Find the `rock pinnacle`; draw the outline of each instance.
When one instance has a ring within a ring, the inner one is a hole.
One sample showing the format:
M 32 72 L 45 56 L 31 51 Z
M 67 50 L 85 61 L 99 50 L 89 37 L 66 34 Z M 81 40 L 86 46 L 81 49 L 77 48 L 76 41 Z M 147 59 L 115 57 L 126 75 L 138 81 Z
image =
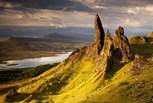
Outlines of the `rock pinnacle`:
M 94 43 L 96 44 L 98 50 L 98 54 L 100 54 L 100 50 L 101 51 L 104 44 L 105 33 L 103 28 L 99 15 L 98 17 L 98 13 L 95 18 L 95 39 Z

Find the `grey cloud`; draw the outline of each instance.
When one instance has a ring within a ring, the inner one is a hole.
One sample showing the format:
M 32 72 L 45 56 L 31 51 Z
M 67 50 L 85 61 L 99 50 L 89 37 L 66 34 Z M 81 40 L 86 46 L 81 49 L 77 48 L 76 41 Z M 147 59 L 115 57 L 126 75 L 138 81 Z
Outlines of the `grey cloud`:
M 44 8 L 51 9 L 50 14 L 43 14 L 49 16 L 47 17 L 41 17 L 41 19 L 45 20 L 45 23 L 40 20 L 37 20 L 36 23 L 37 23 L 41 22 L 42 24 L 47 25 L 47 23 L 51 23 L 57 25 L 58 23 L 58 25 L 79 26 L 85 27 L 86 25 L 91 26 L 93 22 L 93 16 L 97 13 L 99 13 L 101 17 L 104 27 L 110 29 L 114 31 L 115 28 L 120 25 L 126 27 L 126 29 L 129 33 L 136 32 L 144 32 L 148 31 L 149 32 L 153 30 L 153 27 L 151 23 L 153 20 L 152 16 L 153 16 L 153 4 L 153 0 L 37 0 L 37 2 L 34 1 L 36 0 L 9 0 L 11 4 L 16 4 L 14 3 L 21 4 L 23 8 L 24 7 L 42 9 Z M 147 6 L 152 6 L 148 11 L 145 7 L 149 7 Z M 51 10 L 56 10 L 61 12 L 57 13 Z M 83 10 L 83 14 L 78 13 L 81 11 L 82 12 Z M 75 14 L 74 11 L 79 11 Z M 12 22 L 6 19 L 5 23 L 7 21 Z M 37 13 L 41 15 L 40 11 Z M 137 7 L 139 8 L 137 10 L 136 6 Z M 85 13 L 88 12 L 87 14 Z M 52 19 L 55 18 L 57 19 Z
M 19 9 L 23 8 L 27 8 L 42 9 L 46 9 L 59 10 L 74 11 L 74 10 L 81 11 L 91 11 L 91 10 L 88 6 L 84 5 L 81 3 L 76 1 L 68 0 L 0 0 L 1 5 L 2 3 L 4 4 L 0 6 L 5 7 L 6 2 L 7 3 L 11 3 L 10 4 L 14 6 L 12 7 Z
M 123 7 L 138 6 L 142 6 L 149 5 L 153 4 L 153 1 L 151 0 L 96 0 L 91 4 L 94 5 L 98 5 L 110 7 L 118 6 L 119 7 Z M 90 0 L 86 0 L 86 2 L 90 2 Z M 84 0 L 81 1 L 84 2 Z

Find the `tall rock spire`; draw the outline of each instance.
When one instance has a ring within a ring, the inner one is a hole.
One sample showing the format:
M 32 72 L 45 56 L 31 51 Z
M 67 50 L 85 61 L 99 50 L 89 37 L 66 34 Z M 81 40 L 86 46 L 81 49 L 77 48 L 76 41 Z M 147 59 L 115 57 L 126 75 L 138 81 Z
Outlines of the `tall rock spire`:
M 131 47 L 130 47 L 128 39 L 124 34 L 124 28 L 120 26 L 119 26 L 115 33 L 114 40 L 114 46 L 115 48 L 119 48 L 121 52 L 120 57 L 121 55 L 122 62 L 126 62 L 132 60 L 133 59 L 133 55 L 131 51 Z
M 104 44 L 105 33 L 103 28 L 99 15 L 98 17 L 98 13 L 95 18 L 95 38 L 94 42 L 96 45 L 98 50 L 98 54 L 100 54 L 100 50 L 101 51 Z

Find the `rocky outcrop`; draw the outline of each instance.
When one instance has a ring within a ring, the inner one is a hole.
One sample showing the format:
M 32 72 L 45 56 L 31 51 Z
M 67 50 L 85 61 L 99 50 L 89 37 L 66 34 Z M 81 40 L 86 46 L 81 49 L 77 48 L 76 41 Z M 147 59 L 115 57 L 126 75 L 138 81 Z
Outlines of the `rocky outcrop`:
M 136 36 L 129 38 L 129 40 L 130 44 L 143 44 L 147 43 L 147 42 L 149 38 L 142 36 Z
M 97 70 L 104 73 L 105 74 L 106 69 L 110 69 L 112 65 L 112 61 L 111 63 L 112 59 L 112 57 L 113 47 L 114 49 L 113 45 L 113 41 L 111 37 L 111 35 L 108 30 L 105 36 L 104 43 L 104 45 L 102 51 L 100 53 L 99 61 L 98 62 L 98 66 Z
M 138 45 L 142 44 L 151 43 L 153 42 L 153 34 L 150 33 L 149 35 L 145 36 L 134 36 L 129 38 L 129 43 L 131 44 L 133 44 L 136 45 L 134 44 Z
M 117 49 L 119 53 L 118 54 L 120 55 L 118 55 L 122 62 L 127 62 L 133 59 L 133 56 L 130 45 L 129 46 L 129 42 L 127 38 L 124 34 L 124 28 L 120 26 L 119 26 L 115 33 L 114 42 L 114 47 Z
M 97 67 L 93 68 L 96 72 L 103 74 L 103 76 L 102 76 L 103 78 L 107 70 L 111 71 L 112 67 L 113 69 L 114 64 L 116 65 L 118 65 L 119 64 L 115 64 L 117 62 L 115 61 L 119 61 L 118 63 L 120 63 L 121 60 L 122 62 L 126 62 L 132 60 L 133 53 L 132 55 L 131 50 L 128 39 L 127 38 L 124 34 L 124 29 L 123 27 L 119 27 L 116 31 L 115 37 L 113 41 L 112 37 L 111 39 L 111 35 L 109 31 L 105 34 L 100 18 L 98 15 L 96 15 L 95 20 L 95 38 L 93 43 L 92 46 L 86 47 L 79 49 L 71 54 L 69 58 L 67 59 L 68 61 L 66 62 L 70 62 L 74 64 L 74 63 L 79 62 L 83 59 L 85 58 L 91 60 L 96 66 Z
M 95 21 L 95 39 L 93 44 L 97 50 L 98 55 L 99 55 L 101 50 L 102 50 L 104 43 L 105 34 L 101 21 L 99 16 L 97 15 L 96 14 Z
M 149 35 L 149 37 L 153 38 L 153 33 L 152 31 Z
M 132 63 L 132 67 L 130 71 L 132 75 L 136 75 L 140 74 L 143 70 L 142 66 L 143 68 L 143 57 L 139 55 L 136 54 Z

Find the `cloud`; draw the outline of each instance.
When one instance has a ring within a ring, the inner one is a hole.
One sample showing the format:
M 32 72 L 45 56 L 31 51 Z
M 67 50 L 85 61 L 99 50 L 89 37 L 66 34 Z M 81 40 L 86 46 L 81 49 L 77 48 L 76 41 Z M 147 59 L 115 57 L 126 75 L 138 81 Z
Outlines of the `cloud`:
M 0 7 L 7 8 L 19 8 L 17 9 L 23 8 L 21 9 L 25 8 L 40 9 L 45 9 L 58 10 L 73 11 L 91 11 L 91 9 L 87 6 L 83 4 L 80 2 L 73 0 L 59 0 L 61 1 L 57 0 L 0 0 Z
M 0 14 L 2 14 L 4 15 L 0 15 L 0 25 L 10 25 L 27 26 L 47 26 L 64 27 L 93 27 L 93 15 L 91 13 L 85 12 L 76 11 L 72 12 L 70 11 L 66 11 L 48 10 L 38 10 L 32 13 L 26 12 L 15 10 L 7 10 L 3 11 L 0 11 Z
M 144 6 L 148 5 L 153 4 L 153 1 L 151 0 L 90 0 L 92 1 L 88 0 L 81 0 L 81 1 L 86 3 L 87 4 L 94 5 L 98 5 L 110 7 L 131 7 L 140 6 Z
M 127 19 L 125 20 L 124 20 L 122 25 L 126 27 L 141 27 L 142 26 L 140 22 L 136 20 L 133 20 Z
M 14 6 L 15 3 L 20 4 L 25 7 L 27 7 L 37 9 L 36 12 L 28 13 L 17 13 L 19 12 L 11 13 L 0 13 L 0 22 L 4 24 L 10 24 L 31 25 L 48 25 L 62 27 L 67 27 L 65 26 L 72 27 L 93 27 L 93 19 L 94 15 L 98 13 L 101 17 L 104 27 L 108 28 L 109 29 L 114 29 L 118 27 L 119 25 L 124 26 L 128 29 L 130 28 L 131 31 L 135 31 L 135 30 L 139 31 L 146 30 L 152 31 L 153 27 L 152 23 L 153 19 L 153 0 L 36 0 L 39 2 L 35 3 L 37 2 L 34 3 L 35 0 L 13 0 L 14 2 L 11 2 L 12 0 L 8 0 L 6 1 L 10 1 L 9 3 Z M 33 3 L 29 2 L 32 1 Z
M 106 6 L 102 6 L 97 5 L 90 7 L 93 9 L 107 9 L 107 7 Z
M 142 7 L 140 7 L 136 6 L 138 7 L 127 8 L 127 12 L 133 14 L 146 13 L 147 12 L 148 13 L 152 13 L 153 15 L 153 5 L 149 5 Z

